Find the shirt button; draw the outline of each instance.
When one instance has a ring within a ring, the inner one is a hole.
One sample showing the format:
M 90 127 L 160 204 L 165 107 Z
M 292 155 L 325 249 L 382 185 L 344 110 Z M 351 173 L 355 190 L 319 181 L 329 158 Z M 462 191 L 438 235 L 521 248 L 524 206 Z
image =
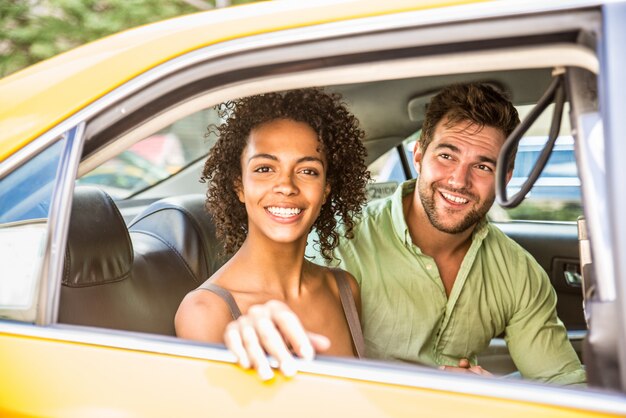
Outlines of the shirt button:
M 429 270 L 433 269 L 432 268 L 432 266 L 433 265 L 430 264 L 426 265 L 426 269 Z

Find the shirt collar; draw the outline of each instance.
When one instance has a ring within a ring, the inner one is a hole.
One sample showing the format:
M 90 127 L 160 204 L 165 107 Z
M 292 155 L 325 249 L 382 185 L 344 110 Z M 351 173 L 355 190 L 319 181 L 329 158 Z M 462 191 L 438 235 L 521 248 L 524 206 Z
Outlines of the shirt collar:
M 403 206 L 403 197 L 404 197 L 415 192 L 416 184 L 416 179 L 412 179 L 404 182 L 399 186 L 391 197 L 391 214 L 394 231 L 398 238 L 407 245 L 413 245 L 405 218 Z M 489 230 L 488 225 L 488 220 L 484 217 L 478 224 L 473 232 L 472 237 L 472 241 L 482 241 L 487 235 Z
M 488 224 L 489 223 L 486 217 L 479 222 L 473 232 L 473 239 L 474 241 L 479 240 L 483 240 L 487 235 L 489 231 Z
M 392 196 L 391 213 L 394 231 L 400 241 L 404 242 L 406 244 L 412 244 L 412 240 L 411 240 L 408 227 L 405 219 L 403 205 L 403 196 L 414 193 L 416 185 L 416 180 L 412 179 L 401 184 L 396 190 Z

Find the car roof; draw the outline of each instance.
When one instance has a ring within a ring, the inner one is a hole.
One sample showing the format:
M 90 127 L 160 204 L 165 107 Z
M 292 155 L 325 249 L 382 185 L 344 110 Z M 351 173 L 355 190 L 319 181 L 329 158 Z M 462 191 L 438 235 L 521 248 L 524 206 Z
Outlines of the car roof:
M 468 17 L 463 13 L 444 13 L 447 7 L 471 3 L 490 3 L 497 0 L 398 0 L 391 2 L 381 2 L 377 0 L 323 0 L 315 2 L 277 1 L 256 3 L 188 15 L 151 24 L 122 32 L 74 49 L 11 75 L 0 81 L 0 161 L 26 145 L 43 133 L 113 90 L 147 71 L 184 54 L 221 42 L 288 29 L 403 12 L 433 9 L 441 10 L 440 22 Z M 525 11 L 536 12 L 594 5 L 599 1 L 563 1 L 556 2 L 501 2 L 496 9 L 493 5 L 476 5 L 475 18 Z
M 419 1 L 403 0 L 391 2 L 349 0 L 338 2 L 321 1 L 313 2 L 284 1 L 264 2 L 192 14 L 151 24 L 119 33 L 69 51 L 0 80 L 0 161 L 48 129 L 102 96 L 136 76 L 167 61 L 191 51 L 220 42 L 252 35 L 305 26 L 409 10 L 448 6 L 469 1 Z

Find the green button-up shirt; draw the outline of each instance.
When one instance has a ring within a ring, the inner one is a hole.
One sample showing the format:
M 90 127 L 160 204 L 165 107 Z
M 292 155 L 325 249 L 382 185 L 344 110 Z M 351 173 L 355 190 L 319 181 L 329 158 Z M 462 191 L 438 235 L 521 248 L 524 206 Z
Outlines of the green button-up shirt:
M 496 227 L 484 220 L 473 232 L 472 243 L 464 259 L 449 297 L 447 296 L 434 259 L 423 253 L 412 241 L 403 215 L 402 196 L 415 192 L 415 180 L 404 183 L 390 198 L 370 202 L 356 227 L 352 241 L 343 239 L 335 254 L 341 261 L 339 266 L 353 274 L 361 286 L 362 316 L 367 357 L 416 362 L 432 365 L 457 365 L 460 358 L 467 358 L 475 365 L 477 355 L 487 348 L 491 339 L 503 333 L 513 360 L 523 377 L 562 384 L 583 383 L 585 375 L 577 356 L 568 340 L 566 330 L 556 315 L 556 295 L 545 272 L 533 257 Z

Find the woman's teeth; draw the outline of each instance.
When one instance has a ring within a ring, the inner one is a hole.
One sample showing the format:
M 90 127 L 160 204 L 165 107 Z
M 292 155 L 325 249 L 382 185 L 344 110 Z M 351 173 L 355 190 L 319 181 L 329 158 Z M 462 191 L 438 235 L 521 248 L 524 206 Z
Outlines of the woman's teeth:
M 296 208 L 273 207 L 268 207 L 267 209 L 272 215 L 280 217 L 288 217 L 297 215 L 302 212 L 302 209 Z

